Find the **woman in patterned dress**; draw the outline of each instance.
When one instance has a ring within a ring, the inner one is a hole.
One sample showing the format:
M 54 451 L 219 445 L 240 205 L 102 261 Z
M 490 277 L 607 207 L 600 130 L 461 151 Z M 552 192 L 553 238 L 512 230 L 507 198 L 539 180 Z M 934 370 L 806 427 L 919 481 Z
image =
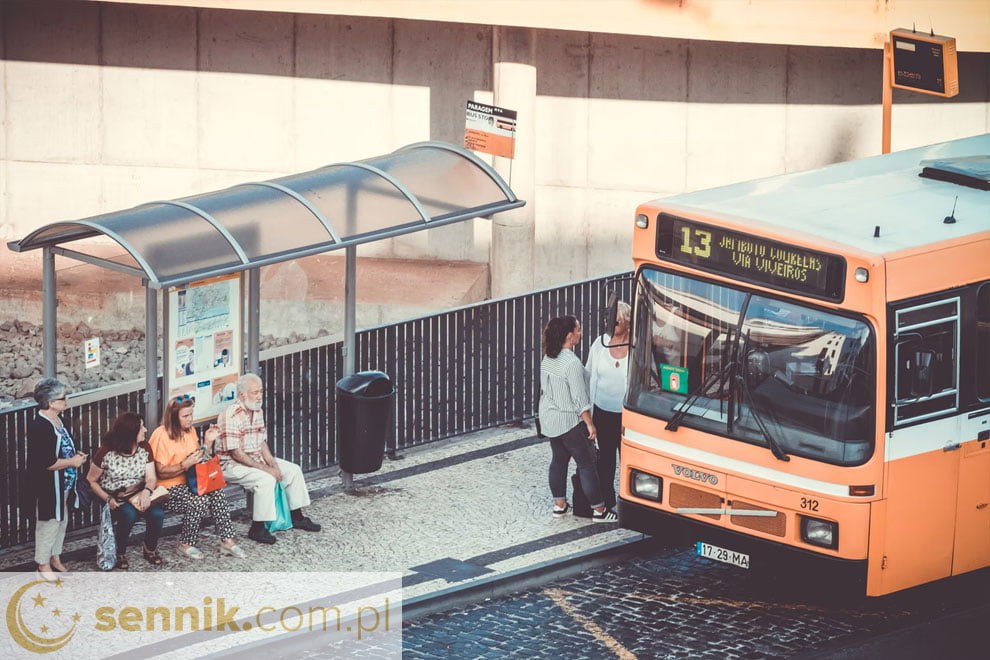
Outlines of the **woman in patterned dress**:
M 56 581 L 58 572 L 64 573 L 68 570 L 60 558 L 67 526 L 70 508 L 80 508 L 76 487 L 80 477 L 80 471 L 87 458 L 85 454 L 77 452 L 73 441 L 60 416 L 68 407 L 66 385 L 53 378 L 44 378 L 36 386 L 33 395 L 38 404 L 38 415 L 29 422 L 27 433 L 27 457 L 29 508 L 38 514 L 35 532 L 35 559 L 40 577 L 47 581 Z
M 204 553 L 196 546 L 203 519 L 212 515 L 218 537 L 222 540 L 219 548 L 220 554 L 245 559 L 246 553 L 236 544 L 228 503 L 222 488 L 200 496 L 192 493 L 187 482 L 186 470 L 198 463 L 211 452 L 219 433 L 217 425 L 210 425 L 203 434 L 203 447 L 193 426 L 193 408 L 195 400 L 187 395 L 170 400 L 164 411 L 161 425 L 153 432 L 149 441 L 156 458 L 156 468 L 160 485 L 168 488 L 170 495 L 166 508 L 183 514 L 182 528 L 177 549 L 180 554 L 193 559 L 203 559 Z
M 125 569 L 130 568 L 126 556 L 127 541 L 133 526 L 139 517 L 143 517 L 146 524 L 143 552 L 145 560 L 155 566 L 161 566 L 163 562 L 156 548 L 163 527 L 164 511 L 162 502 L 151 506 L 150 497 L 157 483 L 153 450 L 145 440 L 147 431 L 140 416 L 136 413 L 124 412 L 115 419 L 95 455 L 87 477 L 95 495 L 108 502 L 111 509 L 117 545 L 117 559 L 116 568 Z M 135 495 L 139 496 L 135 505 L 128 500 Z

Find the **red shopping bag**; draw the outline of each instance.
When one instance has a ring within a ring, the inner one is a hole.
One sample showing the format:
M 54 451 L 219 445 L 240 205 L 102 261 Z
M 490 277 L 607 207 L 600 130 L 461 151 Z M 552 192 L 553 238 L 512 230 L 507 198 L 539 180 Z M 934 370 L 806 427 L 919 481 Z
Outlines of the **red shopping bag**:
M 225 487 L 226 483 L 220 464 L 219 458 L 215 456 L 207 461 L 199 463 L 189 468 L 186 473 L 188 484 L 192 493 L 201 496 L 219 489 Z

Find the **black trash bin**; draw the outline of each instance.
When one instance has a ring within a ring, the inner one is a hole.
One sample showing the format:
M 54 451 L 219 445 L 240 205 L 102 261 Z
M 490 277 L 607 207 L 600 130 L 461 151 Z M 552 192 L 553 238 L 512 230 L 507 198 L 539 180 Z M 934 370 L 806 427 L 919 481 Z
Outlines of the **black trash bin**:
M 381 468 L 385 451 L 385 444 L 393 423 L 395 392 L 392 382 L 386 374 L 378 371 L 364 371 L 345 377 L 336 383 L 336 423 L 339 454 L 338 463 L 342 471 L 354 474 L 374 472 Z

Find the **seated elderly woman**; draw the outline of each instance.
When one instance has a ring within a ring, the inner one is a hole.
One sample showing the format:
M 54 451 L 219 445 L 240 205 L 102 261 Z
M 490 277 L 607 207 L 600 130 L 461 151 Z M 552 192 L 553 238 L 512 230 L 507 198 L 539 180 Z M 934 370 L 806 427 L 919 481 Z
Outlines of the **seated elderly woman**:
M 165 409 L 161 424 L 152 434 L 149 442 L 156 456 L 156 469 L 160 485 L 168 488 L 170 495 L 166 509 L 184 514 L 178 549 L 178 553 L 193 559 L 202 559 L 205 555 L 196 546 L 203 519 L 210 514 L 213 518 L 217 534 L 222 541 L 219 550 L 222 555 L 244 558 L 246 554 L 236 543 L 227 500 L 222 489 L 200 495 L 194 494 L 188 486 L 186 472 L 190 467 L 195 465 L 210 452 L 219 434 L 218 428 L 213 424 L 204 432 L 204 446 L 201 447 L 193 422 L 194 399 L 184 396 L 171 399 Z
M 111 509 L 117 546 L 117 559 L 116 568 L 128 569 L 129 565 L 126 557 L 126 548 L 131 529 L 139 517 L 144 517 L 146 524 L 143 553 L 145 559 L 152 565 L 161 566 L 163 562 L 156 548 L 163 527 L 164 511 L 163 503 L 151 504 L 150 496 L 157 484 L 153 450 L 145 440 L 147 431 L 140 416 L 132 412 L 124 412 L 115 419 L 94 457 L 87 477 L 95 495 L 108 502 Z

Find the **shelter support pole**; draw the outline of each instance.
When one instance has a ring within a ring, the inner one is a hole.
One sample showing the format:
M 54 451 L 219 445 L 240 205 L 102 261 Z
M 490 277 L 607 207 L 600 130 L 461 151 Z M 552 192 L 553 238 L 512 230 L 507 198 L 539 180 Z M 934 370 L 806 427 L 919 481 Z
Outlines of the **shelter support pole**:
M 343 373 L 345 377 L 355 373 L 356 365 L 356 268 L 357 250 L 356 246 L 347 246 L 345 250 L 346 259 L 345 266 L 345 307 L 343 355 L 344 360 L 343 367 Z M 353 486 L 353 474 L 345 471 L 341 470 L 342 487 L 346 490 L 351 490 Z
M 43 375 L 47 378 L 55 378 L 57 369 L 56 360 L 57 338 L 57 306 L 55 260 L 55 253 L 51 247 L 43 247 Z
M 145 344 L 146 358 L 145 415 L 146 425 L 150 427 L 158 426 L 159 414 L 160 395 L 158 391 L 158 321 L 157 290 L 146 285 L 146 321 Z
M 891 146 L 892 95 L 893 59 L 892 45 L 890 41 L 886 41 L 884 45 L 883 60 L 882 114 L 882 154 L 890 154 Z
M 494 27 L 493 32 L 493 69 L 494 105 L 518 112 L 513 160 L 495 156 L 495 168 L 520 199 L 529 200 L 525 206 L 498 214 L 493 218 L 491 250 L 491 288 L 493 297 L 503 297 L 532 291 L 534 287 L 535 213 L 535 115 L 536 103 L 535 30 L 515 27 Z
M 248 335 L 247 340 L 247 372 L 257 374 L 259 373 L 260 333 L 260 268 L 253 268 L 248 271 L 248 293 L 247 316 Z

